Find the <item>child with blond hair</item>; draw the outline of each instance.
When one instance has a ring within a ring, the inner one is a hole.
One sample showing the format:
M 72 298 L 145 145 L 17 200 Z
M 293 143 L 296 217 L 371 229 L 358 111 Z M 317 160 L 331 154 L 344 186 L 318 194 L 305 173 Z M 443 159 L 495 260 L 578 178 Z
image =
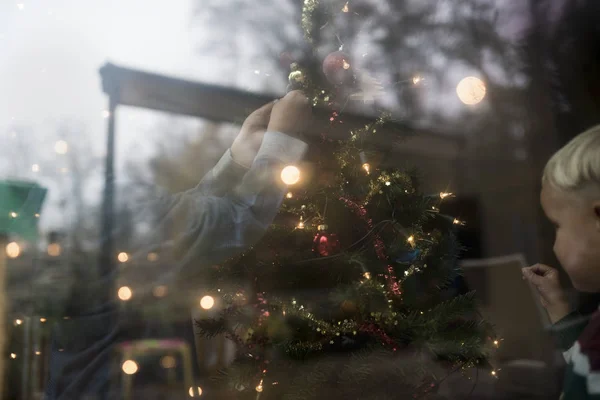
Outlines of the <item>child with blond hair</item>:
M 553 250 L 561 265 L 568 275 L 575 289 L 581 292 L 600 293 L 600 124 L 580 134 L 552 156 L 544 169 L 540 199 L 543 210 L 556 229 L 556 236 Z M 560 287 L 558 270 L 546 265 L 537 264 L 523 269 L 523 277 L 537 288 L 542 302 L 548 313 L 568 363 L 561 400 L 600 399 L 600 312 L 596 310 L 589 319 L 577 311 L 571 313 L 565 291 Z

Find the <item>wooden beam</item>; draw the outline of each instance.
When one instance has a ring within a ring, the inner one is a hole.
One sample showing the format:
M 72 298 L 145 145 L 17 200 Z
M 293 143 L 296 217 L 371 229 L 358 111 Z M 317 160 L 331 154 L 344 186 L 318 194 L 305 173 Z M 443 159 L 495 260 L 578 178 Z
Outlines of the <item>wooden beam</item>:
M 119 104 L 150 109 L 170 113 L 192 116 L 218 122 L 233 123 L 240 124 L 249 113 L 278 96 L 270 94 L 256 94 L 232 88 L 206 84 L 120 67 L 109 63 L 102 67 L 100 71 L 104 92 L 119 99 Z M 403 122 L 388 123 L 369 139 L 371 144 L 383 151 L 408 152 L 433 157 L 448 159 L 456 159 L 460 154 L 463 138 L 452 135 L 444 135 L 421 129 L 416 129 Z M 318 140 L 324 132 L 332 139 L 347 139 L 350 129 L 364 126 L 374 121 L 375 117 L 348 113 L 343 114 L 343 123 L 329 123 L 330 111 L 318 108 L 315 112 L 315 127 L 307 134 Z

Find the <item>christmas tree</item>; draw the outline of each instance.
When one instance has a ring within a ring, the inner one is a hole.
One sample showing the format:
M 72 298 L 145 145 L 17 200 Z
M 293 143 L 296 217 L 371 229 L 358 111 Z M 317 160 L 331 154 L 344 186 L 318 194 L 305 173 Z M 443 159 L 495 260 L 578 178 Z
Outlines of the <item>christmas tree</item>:
M 229 398 L 252 399 L 388 399 L 425 398 L 435 392 L 439 384 L 448 374 L 485 363 L 494 342 L 489 324 L 480 319 L 472 293 L 458 294 L 449 289 L 460 272 L 456 263 L 462 250 L 454 234 L 463 222 L 439 212 L 440 205 L 451 193 L 422 194 L 417 172 L 379 166 L 377 154 L 370 146 L 371 138 L 386 124 L 394 122 L 388 114 L 382 113 L 373 122 L 348 132 L 346 140 L 332 140 L 325 131 L 309 155 L 312 169 L 287 166 L 280 175 L 290 188 L 278 217 L 265 236 L 254 248 L 210 270 L 207 279 L 223 306 L 216 316 L 196 321 L 201 334 L 210 337 L 223 334 L 237 343 L 236 361 L 218 375 L 217 381 L 231 390 Z M 319 71 L 297 62 L 291 65 L 290 88 L 302 88 L 316 107 L 330 110 L 331 124 L 343 123 L 345 103 L 364 86 L 347 53 L 341 48 L 324 57 Z M 310 44 L 319 5 L 317 0 L 305 0 L 302 21 L 306 38 Z

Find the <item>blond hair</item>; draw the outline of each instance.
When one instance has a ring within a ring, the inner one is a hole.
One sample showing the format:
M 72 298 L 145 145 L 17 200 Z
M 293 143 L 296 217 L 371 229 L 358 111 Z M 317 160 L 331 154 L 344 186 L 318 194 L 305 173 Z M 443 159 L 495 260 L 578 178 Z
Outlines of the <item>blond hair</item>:
M 578 135 L 554 154 L 546 164 L 543 174 L 542 181 L 550 184 L 560 190 L 574 192 L 591 188 L 600 189 L 600 125 L 597 125 Z

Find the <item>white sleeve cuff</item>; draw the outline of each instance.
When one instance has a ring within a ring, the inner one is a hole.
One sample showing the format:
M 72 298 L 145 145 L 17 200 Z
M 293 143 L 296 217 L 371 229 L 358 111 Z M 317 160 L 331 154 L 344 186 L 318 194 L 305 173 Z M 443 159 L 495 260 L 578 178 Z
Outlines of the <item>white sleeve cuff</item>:
M 248 168 L 238 163 L 233 159 L 232 154 L 229 148 L 223 155 L 217 163 L 212 169 L 213 176 L 217 177 L 223 175 L 229 176 L 230 175 L 239 175 L 243 176 L 248 170 Z
M 285 164 L 294 163 L 302 160 L 309 146 L 303 141 L 280 132 L 272 131 L 265 132 L 265 134 L 260 148 L 256 157 L 256 159 L 264 158 L 275 159 Z

